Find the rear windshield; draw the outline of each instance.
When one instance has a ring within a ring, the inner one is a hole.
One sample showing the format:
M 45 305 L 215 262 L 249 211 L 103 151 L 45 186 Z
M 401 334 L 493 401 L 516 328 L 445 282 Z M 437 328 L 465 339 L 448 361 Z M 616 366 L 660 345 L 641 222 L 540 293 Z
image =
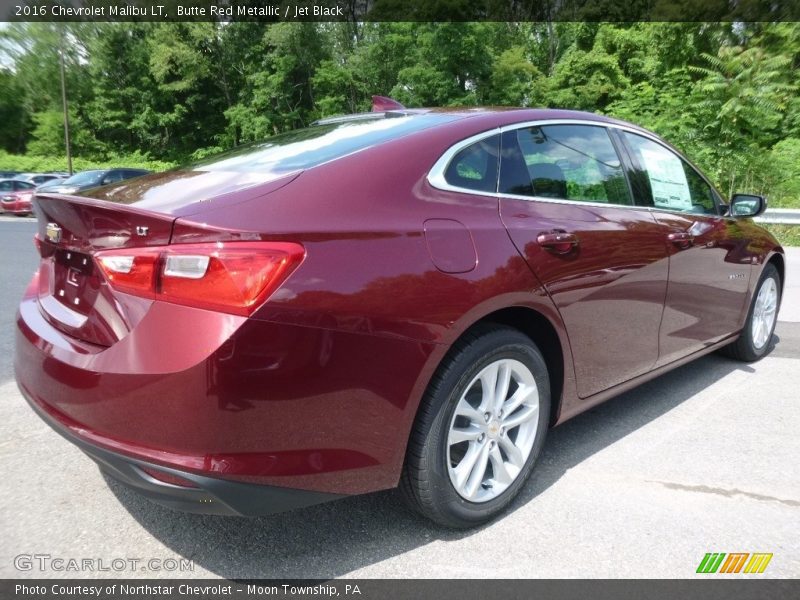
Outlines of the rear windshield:
M 310 168 L 366 148 L 453 120 L 458 117 L 442 114 L 419 115 L 378 118 L 367 118 L 342 122 L 317 125 L 280 134 L 263 141 L 243 146 L 222 154 L 191 164 L 183 168 L 198 171 L 252 172 L 265 173 L 285 173 Z

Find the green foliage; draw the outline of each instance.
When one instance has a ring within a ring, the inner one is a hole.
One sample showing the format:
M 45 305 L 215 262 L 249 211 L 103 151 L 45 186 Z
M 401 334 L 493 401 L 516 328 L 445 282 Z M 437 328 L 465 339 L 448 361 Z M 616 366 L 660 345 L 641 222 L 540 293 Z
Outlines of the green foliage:
M 763 172 L 768 183 L 762 191 L 769 196 L 769 205 L 791 208 L 800 208 L 800 138 L 787 138 L 777 143 L 767 155 L 766 163 L 763 167 Z
M 63 55 L 70 108 L 72 143 L 77 165 L 144 164 L 153 159 L 169 164 L 203 156 L 336 114 L 370 110 L 370 95 L 389 95 L 409 106 L 503 105 L 548 106 L 601 112 L 651 128 L 685 152 L 717 183 L 723 193 L 752 191 L 768 194 L 773 205 L 800 205 L 800 97 L 796 73 L 800 68 L 800 23 L 656 23 L 505 22 L 229 23 L 191 23 L 12 23 L 0 32 L 0 149 L 22 155 L 0 154 L 2 168 L 64 168 L 59 56 Z M 441 3 L 419 6 L 435 22 Z M 663 2 L 665 14 L 680 16 L 681 4 Z M 445 3 L 469 15 L 472 9 L 466 0 Z
M 772 233 L 780 244 L 784 246 L 800 246 L 800 226 L 796 225 L 761 224 Z
M 26 122 L 26 113 L 19 100 L 23 93 L 18 80 L 13 73 L 5 69 L 0 69 L 0 148 L 9 151 L 16 151 L 21 150 L 22 143 L 28 126 Z
M 120 167 L 143 168 L 158 172 L 175 167 L 176 163 L 164 161 L 153 160 L 139 153 L 134 153 L 126 155 L 116 155 L 104 160 L 92 160 L 78 157 L 73 160 L 73 168 L 75 172 L 92 169 L 99 169 Z M 0 169 L 24 172 L 39 172 L 66 171 L 67 167 L 66 160 L 63 156 L 52 156 L 16 155 L 0 150 Z
M 596 47 L 589 51 L 583 51 L 576 47 L 569 51 L 556 66 L 552 84 L 553 90 L 550 95 L 550 105 L 592 111 L 602 111 L 612 102 L 620 98 L 624 90 L 629 86 L 630 82 L 623 72 L 617 58 Z
M 535 106 L 541 104 L 546 93 L 547 85 L 546 80 L 541 73 L 525 56 L 525 48 L 521 46 L 513 46 L 500 54 L 493 62 L 490 78 L 491 85 L 484 97 L 484 102 L 491 105 L 522 106 Z
M 28 154 L 39 156 L 57 156 L 63 152 L 65 141 L 64 132 L 63 111 L 49 110 L 36 113 L 32 116 L 35 124 L 32 134 L 32 139 L 27 147 Z M 70 112 L 71 140 L 71 146 L 74 153 L 79 156 L 107 156 L 102 143 L 97 140 L 86 126 L 81 115 L 73 108 Z

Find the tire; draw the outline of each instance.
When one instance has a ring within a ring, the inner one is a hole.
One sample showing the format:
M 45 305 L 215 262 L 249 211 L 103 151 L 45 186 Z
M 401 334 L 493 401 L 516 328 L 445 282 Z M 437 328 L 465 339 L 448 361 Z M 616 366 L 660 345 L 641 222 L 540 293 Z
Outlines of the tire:
M 549 424 L 550 406 L 550 382 L 545 362 L 539 350 L 527 336 L 510 327 L 481 325 L 469 332 L 453 346 L 434 376 L 422 400 L 409 442 L 400 488 L 408 504 L 416 511 L 439 524 L 453 528 L 468 528 L 487 522 L 502 512 L 517 495 L 529 477 L 544 442 Z M 488 382 L 500 382 L 501 387 L 481 383 L 481 378 Z M 501 392 L 507 379 L 506 394 Z
M 761 359 L 772 349 L 771 341 L 777 320 L 777 312 L 781 297 L 781 282 L 779 274 L 774 264 L 768 263 L 764 269 L 754 293 L 745 323 L 739 338 L 735 341 L 721 350 L 724 355 L 743 362 L 753 362 Z M 766 323 L 761 319 L 766 316 Z

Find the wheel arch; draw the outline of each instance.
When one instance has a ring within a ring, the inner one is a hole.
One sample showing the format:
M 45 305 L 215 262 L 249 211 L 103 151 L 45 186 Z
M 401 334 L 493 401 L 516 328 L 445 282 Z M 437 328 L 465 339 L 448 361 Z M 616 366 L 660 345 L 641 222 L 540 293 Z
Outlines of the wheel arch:
M 536 345 L 542 354 L 546 363 L 551 386 L 551 407 L 550 426 L 554 425 L 560 414 L 564 385 L 565 361 L 565 352 L 555 327 L 543 314 L 529 307 L 516 306 L 498 310 L 485 316 L 475 324 L 495 324 L 508 326 L 521 332 L 531 339 Z
M 785 259 L 784 255 L 782 251 L 774 251 L 771 255 L 766 262 L 766 264 L 773 264 L 776 268 L 780 277 L 782 288 L 785 282 Z
M 500 325 L 509 327 L 521 332 L 534 342 L 542 354 L 547 367 L 551 385 L 551 406 L 550 425 L 553 426 L 559 419 L 564 398 L 564 391 L 572 369 L 570 348 L 566 333 L 560 323 L 556 323 L 542 311 L 530 306 L 522 305 L 512 305 L 496 309 L 474 317 L 468 322 L 462 323 L 452 340 L 448 340 L 447 350 L 435 359 L 435 365 L 430 371 L 419 393 L 420 402 L 435 375 L 444 364 L 450 354 L 450 350 L 458 341 L 478 328 L 488 325 Z M 417 417 L 422 402 L 414 408 L 414 421 Z M 554 313 L 553 317 L 557 317 L 558 313 Z

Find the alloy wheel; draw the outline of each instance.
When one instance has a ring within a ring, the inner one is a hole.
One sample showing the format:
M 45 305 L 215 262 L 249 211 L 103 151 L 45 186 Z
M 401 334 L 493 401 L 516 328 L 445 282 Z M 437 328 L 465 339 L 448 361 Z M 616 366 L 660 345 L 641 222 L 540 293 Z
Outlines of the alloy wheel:
M 758 293 L 753 311 L 751 326 L 751 334 L 753 344 L 756 349 L 761 349 L 768 341 L 771 336 L 776 316 L 776 312 L 778 300 L 778 295 L 777 286 L 774 278 L 768 277 L 764 281 Z
M 533 374 L 527 366 L 515 359 L 500 359 L 483 368 L 468 385 L 458 402 L 449 427 L 447 443 L 447 463 L 451 483 L 462 498 L 475 503 L 487 502 L 499 496 L 519 477 L 532 450 L 539 423 L 539 394 Z

